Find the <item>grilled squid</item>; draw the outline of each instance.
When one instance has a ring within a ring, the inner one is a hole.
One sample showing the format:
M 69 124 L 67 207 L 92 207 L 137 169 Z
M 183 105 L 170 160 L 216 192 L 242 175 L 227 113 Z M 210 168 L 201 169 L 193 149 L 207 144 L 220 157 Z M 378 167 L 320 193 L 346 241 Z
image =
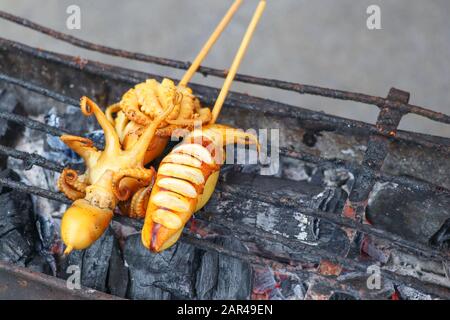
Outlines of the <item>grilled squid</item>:
M 172 246 L 179 238 L 185 225 L 193 214 L 205 205 L 213 193 L 219 176 L 219 172 L 225 158 L 225 146 L 232 143 L 245 144 L 253 144 L 259 147 L 257 139 L 254 135 L 223 125 L 214 124 L 193 131 L 184 138 L 183 142 L 173 149 L 162 161 L 158 169 L 156 179 L 151 193 L 146 212 L 145 220 L 141 236 L 143 245 L 154 252 L 160 252 Z
M 178 129 L 192 128 L 196 123 L 200 123 L 204 124 L 211 120 L 211 112 L 209 108 L 202 108 L 198 99 L 187 86 L 180 85 L 176 86 L 172 80 L 165 78 L 160 82 L 153 79 L 149 79 L 128 90 L 123 96 L 120 102 L 109 107 L 106 112 L 109 121 L 114 125 L 124 149 L 131 149 L 147 126 L 151 124 L 153 120 L 169 107 L 173 110 L 159 125 L 155 135 L 150 144 L 146 153 L 144 163 L 148 163 L 154 159 L 162 153 L 172 135 Z
M 173 106 L 166 109 L 147 126 L 131 149 L 123 150 L 117 132 L 98 106 L 87 97 L 82 97 L 80 103 L 83 114 L 87 116 L 94 114 L 103 130 L 105 137 L 105 145 L 104 150 L 97 150 L 89 139 L 66 135 L 61 136 L 61 140 L 84 159 L 86 167 L 86 172 L 80 176 L 73 170 L 66 168 L 61 175 L 58 184 L 59 189 L 71 200 L 75 200 L 72 205 L 63 216 L 61 226 L 61 235 L 66 247 L 65 254 L 75 249 L 79 250 L 87 248 L 101 236 L 108 226 L 113 216 L 113 211 L 120 201 L 130 201 L 130 206 L 128 215 L 134 217 L 143 217 L 145 207 L 144 204 L 155 175 L 155 170 L 144 168 L 144 160 L 145 154 L 159 124 L 173 111 Z
M 160 252 L 170 247 L 177 241 L 181 234 L 184 226 L 193 214 L 204 206 L 210 198 L 215 188 L 218 178 L 220 169 L 224 162 L 225 156 L 225 146 L 232 143 L 243 144 L 255 144 L 259 151 L 259 145 L 256 136 L 227 126 L 215 124 L 228 92 L 260 18 L 266 5 L 266 0 L 261 0 L 255 11 L 228 73 L 223 86 L 217 98 L 211 113 L 211 119 L 206 126 L 200 129 L 196 128 L 184 138 L 182 143 L 173 149 L 163 160 L 158 169 L 156 180 L 151 193 L 147 208 L 143 229 L 141 235 L 143 246 L 154 252 Z M 230 8 L 229 13 L 235 11 L 241 1 L 236 1 L 234 6 Z

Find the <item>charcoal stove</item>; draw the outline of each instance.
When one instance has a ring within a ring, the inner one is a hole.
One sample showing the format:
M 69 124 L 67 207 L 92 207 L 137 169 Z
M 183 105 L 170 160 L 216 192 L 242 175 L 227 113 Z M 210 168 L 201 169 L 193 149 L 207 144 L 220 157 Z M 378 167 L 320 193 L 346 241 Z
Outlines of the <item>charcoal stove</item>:
M 81 117 L 74 109 L 82 95 L 92 96 L 103 107 L 115 101 L 131 86 L 148 78 L 161 80 L 162 76 L 144 73 L 38 49 L 0 38 L 0 150 L 3 166 L 13 170 L 0 174 L 1 195 L 6 203 L 15 197 L 29 197 L 28 218 L 13 217 L 15 223 L 0 225 L 0 259 L 68 279 L 67 266 L 74 265 L 80 268 L 82 285 L 122 297 L 136 299 L 394 299 L 450 299 L 448 235 L 450 220 L 450 139 L 396 129 L 404 115 L 413 114 L 450 125 L 450 116 L 408 103 L 410 94 L 392 87 L 386 98 L 283 81 L 236 75 L 237 81 L 305 94 L 359 102 L 379 108 L 379 116 L 375 124 L 346 119 L 232 91 L 227 99 L 220 121 L 241 128 L 280 128 L 280 169 L 275 176 L 260 176 L 252 168 L 235 166 L 227 168 L 211 201 L 187 226 L 178 245 L 158 255 L 147 252 L 139 243 L 140 221 L 118 216 L 109 231 L 92 247 L 63 259 L 59 256 L 59 244 L 54 223 L 69 201 L 50 186 L 64 165 L 51 144 L 62 133 L 86 135 L 90 132 L 75 124 L 59 123 L 70 114 Z M 1 11 L 0 17 L 85 49 L 180 69 L 188 69 L 189 63 L 104 47 L 66 35 Z M 216 88 L 192 84 L 192 88 L 205 105 L 211 105 L 219 92 Z M 206 76 L 225 77 L 227 71 L 204 67 L 198 71 Z M 32 153 L 30 147 L 45 154 Z M 23 228 L 30 234 L 20 234 Z

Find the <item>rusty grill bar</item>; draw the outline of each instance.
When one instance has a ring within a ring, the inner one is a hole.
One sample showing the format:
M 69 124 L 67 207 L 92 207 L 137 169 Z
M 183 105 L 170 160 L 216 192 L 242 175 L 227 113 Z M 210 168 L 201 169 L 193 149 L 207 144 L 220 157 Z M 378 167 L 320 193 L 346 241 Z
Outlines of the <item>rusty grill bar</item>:
M 370 136 L 362 164 L 350 163 L 343 160 L 330 160 L 315 155 L 284 148 L 280 149 L 282 156 L 312 163 L 351 169 L 355 174 L 355 183 L 350 193 L 341 216 L 301 207 L 294 200 L 284 198 L 278 199 L 262 194 L 248 192 L 243 188 L 223 186 L 217 190 L 224 194 L 244 194 L 248 197 L 280 207 L 298 208 L 302 214 L 325 220 L 339 226 L 350 229 L 349 238 L 354 241 L 358 234 L 368 235 L 390 241 L 393 248 L 445 263 L 449 263 L 449 252 L 436 249 L 418 242 L 405 239 L 398 235 L 375 227 L 367 223 L 365 215 L 369 195 L 376 181 L 394 182 L 421 190 L 450 194 L 450 190 L 438 185 L 408 177 L 401 177 L 384 174 L 381 170 L 384 161 L 389 152 L 388 146 L 393 141 L 401 141 L 421 145 L 446 154 L 450 154 L 450 145 L 447 139 L 397 130 L 399 124 L 403 116 L 410 113 L 416 114 L 441 123 L 450 124 L 450 116 L 421 107 L 409 104 L 409 94 L 392 88 L 387 98 L 372 96 L 364 94 L 276 80 L 267 79 L 238 74 L 235 80 L 247 83 L 331 98 L 358 102 L 376 106 L 381 110 L 375 126 L 350 119 L 345 119 L 303 109 L 293 110 L 280 103 L 231 92 L 227 105 L 248 110 L 255 110 L 283 118 L 293 118 L 303 121 L 311 121 L 320 124 L 322 128 L 331 128 L 338 132 L 355 129 L 361 130 Z M 156 57 L 107 47 L 87 42 L 42 26 L 28 20 L 0 11 L 0 17 L 79 47 L 115 56 L 152 63 L 179 69 L 186 69 L 191 65 L 187 62 Z M 291 239 L 262 230 L 255 229 L 250 236 L 278 242 L 313 255 L 323 262 L 335 265 L 337 271 L 333 275 L 313 271 L 315 277 L 332 287 L 345 292 L 348 288 L 336 281 L 342 267 L 366 272 L 367 264 L 355 261 L 345 255 L 339 256 L 328 251 L 312 247 Z M 204 250 L 210 250 L 246 261 L 253 265 L 270 266 L 275 270 L 286 270 L 293 273 L 309 273 L 313 272 L 302 268 L 301 261 L 284 257 L 269 258 L 249 252 L 232 251 L 207 239 L 203 239 L 190 230 L 188 225 L 181 240 Z M 0 39 L 0 43 L 34 55 L 40 58 L 77 68 L 89 73 L 106 78 L 117 79 L 132 84 L 140 82 L 144 74 L 136 72 L 118 72 L 112 67 L 98 63 L 68 57 L 34 49 L 11 41 Z M 423 282 L 411 276 L 406 276 L 387 270 L 381 270 L 383 276 L 393 281 L 404 284 L 423 292 L 446 299 L 450 299 L 450 289 Z M 28 81 L 0 73 L 0 80 L 63 103 L 77 106 L 78 100 L 64 94 L 56 92 Z M 23 161 L 26 170 L 35 165 L 58 173 L 64 167 L 39 155 L 16 150 L 9 147 L 0 145 L 0 153 Z M 0 177 L 0 185 L 67 204 L 71 203 L 63 194 Z M 0 111 L 0 118 L 36 130 L 55 136 L 71 133 L 16 114 Z M 205 86 L 191 85 L 202 101 L 209 103 L 213 101 L 218 90 Z M 219 220 L 219 224 L 232 230 L 240 238 L 249 237 L 248 229 L 225 219 Z M 198 72 L 224 78 L 227 73 L 223 70 L 201 67 Z M 141 222 L 122 217 L 115 217 L 119 221 L 141 228 Z M 200 217 L 197 221 L 212 226 L 216 223 Z M 155 75 L 146 75 L 158 79 L 162 78 Z
M 423 116 L 435 121 L 450 124 L 450 116 L 421 107 L 402 102 L 360 93 L 332 89 L 315 86 L 258 77 L 240 74 L 236 74 L 235 80 L 238 81 L 263 86 L 292 91 L 302 94 L 316 95 L 335 99 L 348 100 L 377 106 L 379 107 L 384 106 L 398 109 L 403 112 L 408 113 L 412 113 Z M 0 10 L 0 18 L 4 19 L 70 44 L 85 49 L 113 56 L 156 64 L 179 69 L 186 70 L 190 67 L 191 63 L 172 59 L 157 57 L 145 54 L 116 49 L 89 42 L 57 31 L 38 24 L 24 18 L 13 15 Z M 228 71 L 207 67 L 200 67 L 197 72 L 207 76 L 209 75 L 222 78 L 226 78 Z

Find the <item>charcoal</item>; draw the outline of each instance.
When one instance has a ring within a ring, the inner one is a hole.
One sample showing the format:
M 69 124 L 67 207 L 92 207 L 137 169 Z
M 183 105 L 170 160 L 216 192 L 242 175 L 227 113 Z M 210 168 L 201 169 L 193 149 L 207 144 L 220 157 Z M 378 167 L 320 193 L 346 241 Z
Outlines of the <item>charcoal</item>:
M 379 300 L 380 299 L 389 299 L 394 294 L 395 290 L 394 283 L 390 280 L 385 277 L 381 276 L 379 285 L 381 286 L 378 289 L 376 286 L 369 288 L 368 283 L 375 284 L 370 281 L 369 277 L 375 273 L 369 269 L 367 272 L 351 271 L 344 270 L 338 278 L 339 282 L 343 286 L 351 286 L 358 291 L 351 290 L 346 293 L 351 293 L 352 296 L 357 297 L 361 299 Z M 333 289 L 334 299 L 341 300 L 347 300 L 345 293 Z
M 21 232 L 16 229 L 13 229 L 6 233 L 2 235 L 0 243 L 0 260 L 17 264 L 21 266 L 25 266 L 26 260 L 33 256 L 33 246 L 26 240 Z M 0 203 L 2 201 L 0 198 Z
M 49 215 L 38 214 L 36 223 L 39 236 L 42 246 L 43 250 L 48 250 L 46 251 L 50 251 L 55 242 L 58 236 L 55 227 L 53 220 Z
M 56 108 L 51 108 L 45 116 L 45 123 L 52 126 L 60 128 L 72 133 L 77 134 L 83 135 L 100 128 L 94 116 L 84 116 L 81 111 L 80 107 L 76 106 L 67 105 L 62 111 Z
M 247 299 L 250 297 L 251 289 L 251 283 L 252 275 L 250 265 L 239 260 L 225 255 L 219 255 L 219 269 L 217 280 L 218 278 L 216 289 L 213 295 L 213 299 Z M 226 248 L 238 251 L 243 251 L 247 249 L 236 239 L 231 237 L 223 237 L 216 239 L 216 242 Z
M 195 273 L 198 256 L 198 252 L 193 246 L 180 242 L 167 250 L 157 254 L 151 252 L 142 246 L 140 234 L 135 234 L 130 236 L 126 239 L 124 251 L 124 259 L 129 268 L 130 277 L 129 290 L 126 297 L 134 299 L 176 299 L 180 298 L 191 299 L 195 297 Z
M 74 273 L 75 269 L 79 272 L 79 273 L 81 277 L 81 272 L 83 264 L 83 259 L 84 251 L 78 250 L 73 250 L 69 255 L 65 256 L 59 261 L 58 266 L 57 277 L 64 279 L 68 279 Z
M 6 146 L 13 147 L 21 135 L 24 129 L 22 126 L 16 124 L 0 118 L 0 144 Z M 0 111 L 20 114 L 24 116 L 25 112 L 14 96 L 14 95 L 6 91 L 7 90 L 0 89 Z M 7 157 L 3 155 L 0 155 L 0 170 L 5 169 Z
M 393 183 L 377 183 L 374 188 L 369 199 L 369 204 L 367 210 L 368 219 L 376 226 L 383 229 L 400 235 L 408 239 L 424 243 L 428 243 L 430 239 L 442 226 L 446 220 L 450 218 L 450 197 L 445 193 L 441 193 L 420 191 Z
M 226 225 L 228 221 L 251 228 L 257 228 L 270 233 L 292 238 L 338 254 L 345 252 L 348 242 L 348 238 L 342 229 L 326 221 L 321 221 L 303 214 L 300 207 L 311 209 L 318 209 L 332 213 L 340 213 L 347 195 L 345 191 L 339 188 L 326 187 L 322 184 L 315 184 L 304 181 L 295 181 L 266 176 L 261 176 L 242 173 L 228 172 L 225 177 L 224 181 L 220 181 L 217 189 L 203 211 L 210 214 L 211 221 Z M 306 254 L 297 252 L 273 242 L 260 239 L 257 244 L 259 249 L 272 256 L 276 253 L 283 255 L 288 253 L 313 262 L 314 258 Z M 246 197 L 245 194 L 261 195 L 272 199 L 289 198 L 298 205 L 300 209 L 293 209 L 282 206 L 276 206 L 261 199 L 261 201 Z M 223 188 L 225 192 L 232 191 L 237 195 L 232 195 L 220 192 Z
M 412 148 L 409 144 L 401 142 L 393 142 L 390 147 L 391 150 L 387 156 L 383 166 L 383 171 L 391 175 L 404 176 L 411 176 L 445 188 L 450 189 L 450 163 L 448 153 L 439 153 L 432 149 L 423 147 L 419 148 Z M 445 146 L 443 150 L 448 150 L 448 143 L 444 143 Z
M 36 226 L 39 236 L 38 248 L 36 250 L 45 257 L 52 270 L 52 274 L 56 273 L 57 266 L 53 255 L 63 248 L 59 245 L 59 218 L 66 207 L 66 205 L 45 198 L 32 195 L 31 197 L 36 220 Z M 36 186 L 48 190 L 56 190 L 57 180 L 59 173 L 49 170 L 44 169 L 36 165 L 28 167 L 24 161 L 9 157 L 7 162 L 8 168 L 15 170 L 21 174 L 21 181 L 26 184 Z M 24 152 L 36 153 L 45 157 L 49 157 L 42 148 L 44 144 L 42 139 L 45 135 L 35 130 L 31 130 L 27 128 L 24 132 L 23 136 L 16 148 Z
M 256 299 L 260 298 L 274 300 L 304 300 L 308 287 L 306 282 L 309 278 L 307 274 L 294 274 L 275 272 L 269 267 L 253 267 L 253 275 L 252 298 Z
M 10 190 L 7 188 L 2 188 L 0 196 L 0 260 L 12 262 L 22 266 L 36 254 L 36 247 L 39 239 L 35 225 L 35 221 L 31 199 L 29 195 L 19 192 Z M 4 170 L 0 175 L 17 181 L 17 176 L 12 170 Z
M 26 267 L 36 272 L 44 273 L 45 274 L 50 275 L 54 275 L 54 271 L 48 262 L 48 258 L 43 255 L 35 255 L 31 260 L 27 262 Z
M 252 290 L 254 294 L 253 298 L 261 297 L 276 300 L 280 300 L 284 299 L 284 297 L 280 289 L 281 289 L 274 273 L 272 269 L 268 267 L 264 268 L 255 268 L 254 273 L 253 288 Z M 302 292 L 301 296 L 303 299 L 304 295 Z
M 252 284 L 252 273 L 250 265 L 238 259 L 223 255 L 220 255 L 214 252 L 206 252 L 202 257 L 201 264 L 197 276 L 196 286 L 197 298 L 202 299 L 247 299 L 250 297 Z M 246 251 L 246 249 L 237 239 L 230 237 L 217 237 L 214 242 L 234 251 Z
M 197 295 L 198 299 L 208 300 L 212 299 L 215 292 L 218 279 L 219 269 L 219 255 L 214 252 L 205 252 L 201 258 L 201 264 L 197 275 L 196 282 L 196 287 Z
M 128 267 L 126 266 L 119 248 L 119 244 L 117 239 L 114 239 L 114 244 L 112 249 L 112 253 L 109 264 L 109 269 L 107 285 L 108 291 L 112 294 L 123 298 L 126 296 L 129 279 Z
M 129 269 L 129 289 L 127 293 L 127 298 L 138 299 L 248 299 L 251 293 L 252 273 L 250 265 L 237 259 L 211 252 L 205 252 L 183 242 L 179 242 L 167 250 L 157 254 L 150 252 L 142 246 L 139 233 L 127 237 L 123 256 Z M 237 239 L 226 237 L 217 237 L 214 242 L 231 250 L 242 251 L 247 250 Z
M 310 181 L 314 172 L 318 170 L 315 165 L 305 163 L 301 161 L 295 159 L 287 158 L 281 158 L 281 168 L 280 177 L 283 178 L 296 181 Z
M 105 292 L 107 285 L 108 270 L 114 245 L 118 244 L 115 242 L 113 232 L 109 228 L 94 244 L 84 251 L 76 250 L 72 252 L 59 264 L 58 277 L 66 279 L 73 275 L 74 269 L 69 268 L 75 266 L 80 273 L 82 285 L 88 287 Z
M 108 269 L 110 260 L 113 250 L 113 245 L 118 243 L 114 241 L 114 236 L 110 228 L 99 239 L 84 252 L 82 264 L 81 279 L 81 283 L 85 286 L 102 291 L 106 291 Z
M 434 234 L 432 236 L 429 241 L 430 245 L 440 248 L 445 249 L 449 248 L 450 244 L 450 218 L 448 218 L 443 224 L 438 231 Z

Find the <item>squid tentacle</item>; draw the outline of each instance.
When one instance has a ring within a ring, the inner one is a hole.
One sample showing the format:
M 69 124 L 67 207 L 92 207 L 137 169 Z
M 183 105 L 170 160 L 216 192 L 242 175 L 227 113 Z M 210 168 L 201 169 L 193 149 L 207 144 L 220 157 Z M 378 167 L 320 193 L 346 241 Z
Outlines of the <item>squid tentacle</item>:
M 102 128 L 104 132 L 105 140 L 105 145 L 104 152 L 111 154 L 116 154 L 121 148 L 118 135 L 110 121 L 107 118 L 98 105 L 93 101 L 84 95 L 80 100 L 80 106 L 82 111 L 84 115 L 89 116 L 94 114 L 98 122 Z
M 169 117 L 166 121 L 168 124 L 179 125 L 184 126 L 193 125 L 195 121 L 203 120 L 199 113 L 200 109 L 197 104 L 194 96 L 192 96 L 192 93 L 188 91 L 184 96 L 182 92 L 176 91 L 180 96 L 179 101 L 181 108 L 177 118 L 174 119 Z M 205 109 L 210 110 L 207 108 L 203 108 Z
M 130 168 L 126 169 L 122 169 L 117 172 L 113 173 L 112 184 L 112 189 L 114 194 L 119 200 L 124 201 L 128 199 L 131 194 L 130 189 L 126 186 L 121 186 L 120 181 L 127 177 L 136 179 L 144 185 L 151 185 L 155 175 L 155 170 L 152 168 L 148 169 L 144 168 Z
M 113 114 L 115 114 L 121 110 L 120 102 L 111 105 L 107 107 L 105 111 L 105 115 L 109 122 L 114 126 L 115 124 L 115 120 L 113 116 Z
M 162 113 L 165 109 L 173 107 L 173 111 L 168 115 L 166 121 L 162 121 L 159 126 L 159 128 L 167 126 L 167 120 L 180 118 L 181 113 L 187 108 L 183 108 L 182 104 L 183 98 L 183 94 L 179 92 L 172 81 L 168 79 L 164 79 L 160 84 L 155 80 L 153 79 L 141 84 L 140 91 L 137 91 L 137 95 L 142 97 L 142 105 L 141 109 L 148 117 L 153 118 Z
M 114 120 L 115 125 L 115 129 L 118 134 L 121 144 L 125 138 L 127 130 L 127 127 L 130 123 L 133 124 L 127 117 L 125 113 L 123 111 L 119 111 L 116 116 Z M 141 125 L 135 124 L 136 125 L 140 126 Z
M 136 88 L 136 94 L 139 100 L 140 97 L 142 103 L 141 110 L 149 119 L 153 119 L 155 115 L 162 113 L 165 107 L 161 103 L 159 96 L 158 87 L 159 89 L 160 85 L 155 79 L 150 79 L 145 82 L 137 85 Z
M 64 193 L 69 199 L 73 200 L 82 199 L 85 195 L 87 184 L 78 180 L 78 175 L 76 171 L 72 169 L 65 168 L 61 174 L 58 180 L 57 185 L 58 189 Z
M 210 122 L 212 118 L 212 114 L 210 109 L 208 108 L 201 108 L 198 113 L 199 114 L 199 118 L 202 122 L 203 123 Z
M 158 129 L 155 134 L 160 137 L 171 137 L 174 133 L 174 135 L 179 137 L 184 135 L 186 134 L 186 130 L 190 131 L 190 128 L 191 130 L 193 126 L 186 126 L 185 128 L 181 128 L 179 127 L 181 126 L 173 124 L 175 125 L 170 125 L 163 128 Z M 175 131 L 179 130 L 179 134 Z
M 139 103 L 135 88 L 132 88 L 125 93 L 120 103 L 123 111 L 129 120 L 137 123 L 143 125 L 147 125 L 152 121 L 149 117 L 139 109 Z
M 148 200 L 152 189 L 152 185 L 139 189 L 132 198 L 130 206 L 129 215 L 129 217 L 134 218 L 143 218 L 145 217 Z
M 181 111 L 181 103 L 183 96 L 177 89 L 173 81 L 169 79 L 165 78 L 157 88 L 158 97 L 162 105 L 164 110 L 171 108 L 173 112 L 170 112 L 166 118 L 166 120 L 171 119 L 176 119 Z M 159 115 L 162 112 L 158 112 Z
M 97 159 L 100 153 L 93 145 L 94 143 L 90 139 L 82 137 L 69 135 L 62 135 L 60 138 L 67 146 L 83 158 L 88 166 L 92 165 Z
M 66 167 L 63 172 L 65 176 L 65 181 L 70 185 L 76 190 L 85 194 L 88 184 L 82 181 L 80 181 L 78 174 L 75 170 L 67 168 Z
M 168 115 L 172 112 L 175 106 L 176 105 L 172 104 L 161 114 L 152 121 L 151 124 L 146 127 L 145 128 L 142 134 L 137 141 L 131 150 L 128 151 L 130 157 L 135 159 L 138 161 L 143 161 L 146 152 L 151 142 L 160 123 L 166 119 Z
M 197 122 L 203 124 L 207 122 L 211 119 L 211 116 L 208 117 L 207 114 L 204 118 L 200 116 L 196 118 L 192 119 L 180 119 L 170 120 L 166 120 L 169 124 L 173 125 L 184 126 L 194 126 Z
M 180 134 L 176 134 L 176 136 L 182 136 L 185 131 L 184 129 L 191 131 L 197 124 L 202 125 L 207 124 L 212 118 L 211 112 L 209 108 L 202 108 L 198 114 L 196 118 L 192 119 L 183 118 L 179 117 L 178 119 L 172 120 L 165 120 L 169 125 L 163 128 L 159 128 L 156 132 L 156 135 L 162 137 L 170 137 L 178 129 L 180 129 Z

